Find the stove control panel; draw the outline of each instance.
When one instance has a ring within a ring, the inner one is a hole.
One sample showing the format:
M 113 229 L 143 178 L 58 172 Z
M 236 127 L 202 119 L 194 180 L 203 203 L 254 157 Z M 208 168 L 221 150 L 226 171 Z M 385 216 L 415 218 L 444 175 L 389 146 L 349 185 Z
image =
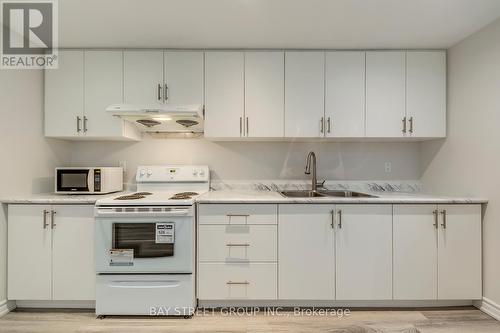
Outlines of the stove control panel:
M 136 175 L 136 180 L 138 183 L 155 182 L 208 182 L 210 174 L 208 166 L 192 165 L 188 166 L 174 165 L 168 165 L 164 166 L 139 166 Z

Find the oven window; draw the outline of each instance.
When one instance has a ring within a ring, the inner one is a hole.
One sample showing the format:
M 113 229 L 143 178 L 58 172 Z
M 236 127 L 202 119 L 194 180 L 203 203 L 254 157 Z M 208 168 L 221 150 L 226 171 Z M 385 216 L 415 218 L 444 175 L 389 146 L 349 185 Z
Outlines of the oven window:
M 89 170 L 57 170 L 57 187 L 58 191 L 89 191 L 88 182 L 88 178 Z
M 113 223 L 113 249 L 133 249 L 134 253 L 134 258 L 149 258 L 173 256 L 174 254 L 174 243 L 157 243 L 156 228 L 156 223 Z

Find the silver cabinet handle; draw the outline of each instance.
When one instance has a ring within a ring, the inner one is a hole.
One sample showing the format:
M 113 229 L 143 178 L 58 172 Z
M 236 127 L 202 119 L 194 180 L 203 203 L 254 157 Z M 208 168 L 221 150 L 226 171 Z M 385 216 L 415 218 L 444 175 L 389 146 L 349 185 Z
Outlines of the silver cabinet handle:
M 49 213 L 47 209 L 46 211 L 44 208 L 43 213 L 43 229 L 46 229 L 48 227 L 47 218 L 47 214 Z
M 77 131 L 78 133 L 81 132 L 81 117 L 79 116 L 76 117 L 77 121 Z
M 242 136 L 242 117 L 240 117 L 240 123 L 239 121 L 240 127 L 240 136 Z
M 169 97 L 168 90 L 168 86 L 165 82 L 164 87 L 164 91 L 165 101 L 167 101 Z
M 414 125 L 413 117 L 410 117 L 409 120 L 410 125 L 409 132 L 410 133 L 412 134 L 413 132 L 413 126 L 414 128 L 413 124 Z
M 246 117 L 246 135 L 248 138 L 249 134 L 249 119 L 250 118 Z
M 331 133 L 331 121 L 330 117 L 328 117 L 327 122 L 327 132 L 330 133 Z
M 157 97 L 158 101 L 159 101 L 163 100 L 161 98 L 161 91 L 162 89 L 161 84 L 158 84 L 157 87 Z
M 229 247 L 248 247 L 251 245 L 248 243 L 227 243 L 226 246 Z
M 51 211 L 51 227 L 53 230 L 56 225 L 55 220 L 56 211 L 52 210 Z
M 406 134 L 407 130 L 407 117 L 405 117 L 407 116 L 403 117 L 402 121 L 403 125 L 402 133 L 405 134 Z
M 232 281 L 227 281 L 226 284 L 229 285 L 249 285 L 250 283 L 251 282 L 245 281 L 240 282 Z
M 86 132 L 87 132 L 88 128 L 87 130 L 87 125 L 88 119 L 85 115 L 83 118 L 83 131 Z
M 441 227 L 442 225 L 443 229 L 446 229 L 447 225 L 447 211 L 443 209 L 441 213 L 443 217 Z
M 227 217 L 248 217 L 251 215 L 245 214 L 226 214 Z
M 338 225 L 339 229 L 343 228 L 342 227 L 342 210 L 339 209 L 338 212 L 338 218 L 339 216 Z
M 434 216 L 434 221 L 433 225 L 437 230 L 438 228 L 438 223 L 439 225 L 438 220 L 438 210 L 434 210 L 433 212 Z
M 321 117 L 320 124 L 320 132 L 323 133 L 324 133 L 324 117 Z
M 333 209 L 331 212 L 331 224 L 330 224 L 332 229 L 336 228 L 335 227 L 335 212 Z

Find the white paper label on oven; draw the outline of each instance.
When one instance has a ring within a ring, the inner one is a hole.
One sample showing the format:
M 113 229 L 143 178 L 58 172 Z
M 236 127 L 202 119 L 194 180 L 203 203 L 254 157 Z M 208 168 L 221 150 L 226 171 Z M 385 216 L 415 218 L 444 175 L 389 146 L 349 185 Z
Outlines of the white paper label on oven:
M 133 266 L 134 253 L 134 249 L 112 249 L 109 251 L 110 257 L 110 265 L 113 266 Z
M 175 224 L 173 223 L 156 223 L 156 236 L 155 243 L 164 244 L 173 244 L 174 242 L 174 238 Z

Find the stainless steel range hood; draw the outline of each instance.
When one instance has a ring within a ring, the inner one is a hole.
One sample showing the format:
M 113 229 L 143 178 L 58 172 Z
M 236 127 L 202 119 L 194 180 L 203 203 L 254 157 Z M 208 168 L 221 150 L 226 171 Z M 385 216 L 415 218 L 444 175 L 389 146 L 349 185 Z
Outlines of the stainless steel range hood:
M 142 132 L 153 133 L 203 133 L 203 108 L 201 104 L 185 105 L 179 105 L 165 104 L 151 105 L 129 104 L 115 104 L 106 108 L 106 111 L 115 116 L 119 117 L 136 125 Z

